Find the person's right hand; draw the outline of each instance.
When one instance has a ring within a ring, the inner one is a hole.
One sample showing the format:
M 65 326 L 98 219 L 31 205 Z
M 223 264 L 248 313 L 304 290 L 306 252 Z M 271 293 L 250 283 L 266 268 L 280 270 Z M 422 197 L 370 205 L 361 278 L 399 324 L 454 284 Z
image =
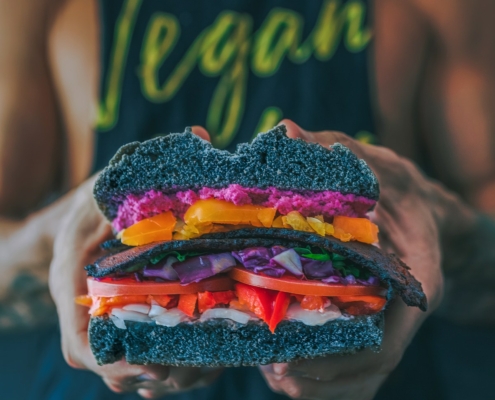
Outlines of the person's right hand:
M 75 368 L 90 370 L 101 376 L 109 388 L 116 392 L 138 392 L 142 397 L 155 398 L 166 394 L 204 386 L 213 381 L 222 371 L 217 368 L 181 368 L 158 365 L 130 365 L 124 359 L 113 364 L 101 366 L 97 364 L 88 343 L 88 327 L 89 317 L 87 308 L 75 305 L 74 297 L 87 293 L 86 274 L 83 267 L 102 255 L 99 245 L 104 241 L 112 237 L 110 225 L 98 209 L 92 195 L 92 190 L 95 178 L 91 178 L 79 187 L 73 195 L 71 205 L 59 227 L 54 244 L 54 252 L 50 270 L 50 290 L 57 307 L 60 323 L 63 354 L 68 364 Z M 199 130 L 196 134 L 204 138 L 204 132 Z

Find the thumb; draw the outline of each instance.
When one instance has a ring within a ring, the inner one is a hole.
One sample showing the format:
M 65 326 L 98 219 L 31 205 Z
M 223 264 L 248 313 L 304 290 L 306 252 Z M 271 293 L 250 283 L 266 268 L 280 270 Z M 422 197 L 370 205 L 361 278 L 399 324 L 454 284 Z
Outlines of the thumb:
M 193 126 L 192 125 L 191 129 L 193 133 L 194 134 L 207 141 L 211 142 L 209 133 L 208 132 L 204 127 L 197 125 Z
M 351 149 L 358 157 L 365 158 L 366 150 L 365 152 L 364 146 L 350 137 L 343 133 L 338 131 L 318 131 L 316 132 L 308 131 L 302 128 L 290 119 L 284 119 L 277 125 L 285 125 L 287 130 L 287 137 L 295 139 L 299 138 L 311 143 L 317 143 L 326 148 L 327 148 L 336 143 L 340 143 Z
M 287 137 L 292 138 L 294 139 L 299 138 L 306 140 L 308 140 L 309 134 L 309 132 L 300 127 L 300 126 L 293 121 L 289 119 L 282 119 L 277 126 L 284 125 L 285 125 L 287 132 L 286 131 Z

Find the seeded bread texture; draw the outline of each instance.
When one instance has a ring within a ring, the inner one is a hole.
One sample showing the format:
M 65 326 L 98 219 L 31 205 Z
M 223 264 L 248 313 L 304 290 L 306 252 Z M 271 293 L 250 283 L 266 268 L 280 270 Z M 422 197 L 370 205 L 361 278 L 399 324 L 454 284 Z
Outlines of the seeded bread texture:
M 90 319 L 89 332 L 90 345 L 99 365 L 112 363 L 124 358 L 131 364 L 162 364 L 176 366 L 251 366 L 292 361 L 303 358 L 311 358 L 332 354 L 350 354 L 365 348 L 379 349 L 382 341 L 383 333 L 383 312 L 375 315 L 355 317 L 351 319 L 331 321 L 321 326 L 308 326 L 296 321 L 282 321 L 278 326 L 275 334 L 271 334 L 266 324 L 259 322 L 250 322 L 244 325 L 228 320 L 212 320 L 201 323 L 182 323 L 172 328 L 149 323 L 126 322 L 127 329 L 119 329 L 107 317 L 94 317 Z
M 118 206 L 128 194 L 142 194 L 152 189 L 168 193 L 188 189 L 199 189 L 205 187 L 222 188 L 232 184 L 259 188 L 276 187 L 283 190 L 303 190 L 320 191 L 327 190 L 360 195 L 376 200 L 380 194 L 376 177 L 364 161 L 359 159 L 346 147 L 340 144 L 335 144 L 329 149 L 313 143 L 307 143 L 299 139 L 291 139 L 286 136 L 285 126 L 278 126 L 265 134 L 261 134 L 250 144 L 244 143 L 239 145 L 234 153 L 213 148 L 211 144 L 195 135 L 188 129 L 183 133 L 177 133 L 149 140 L 142 143 L 134 142 L 121 147 L 97 179 L 94 189 L 94 196 L 100 208 L 109 220 L 113 220 L 117 214 Z

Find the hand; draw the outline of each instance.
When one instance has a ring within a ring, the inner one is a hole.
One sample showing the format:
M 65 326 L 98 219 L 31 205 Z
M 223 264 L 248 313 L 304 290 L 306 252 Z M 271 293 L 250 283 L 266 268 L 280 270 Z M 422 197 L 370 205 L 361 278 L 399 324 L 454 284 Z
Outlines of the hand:
M 71 367 L 90 370 L 101 376 L 109 388 L 116 392 L 130 392 L 137 391 L 142 397 L 151 398 L 207 385 L 219 376 L 221 370 L 217 368 L 181 368 L 158 365 L 130 365 L 124 360 L 109 365 L 99 366 L 90 350 L 87 333 L 89 318 L 87 308 L 74 304 L 74 297 L 87 293 L 86 274 L 83 267 L 102 255 L 99 244 L 112 237 L 110 225 L 98 209 L 92 195 L 92 190 L 95 178 L 92 178 L 79 187 L 72 195 L 71 205 L 61 223 L 55 240 L 53 260 L 51 264 L 49 281 L 51 294 L 56 304 L 59 317 L 62 340 L 62 350 L 66 361 Z M 205 138 L 201 129 L 198 135 Z
M 289 138 L 298 138 L 327 147 L 336 142 L 340 142 L 351 149 L 357 156 L 365 160 L 378 177 L 381 192 L 380 200 L 371 217 L 380 228 L 380 246 L 386 251 L 396 253 L 411 269 L 412 274 L 421 282 L 428 300 L 429 311 L 425 313 L 416 308 L 408 307 L 399 299 L 394 300 L 386 312 L 385 333 L 381 352 L 377 353 L 367 350 L 348 356 L 331 356 L 285 364 L 277 364 L 259 367 L 272 390 L 300 399 L 320 399 L 371 400 L 390 372 L 398 365 L 405 350 L 419 327 L 426 318 L 440 303 L 443 291 L 439 234 L 444 216 L 442 199 L 450 197 L 441 187 L 425 179 L 416 167 L 409 161 L 400 157 L 390 150 L 381 147 L 361 144 L 341 133 L 332 131 L 310 132 L 304 130 L 290 120 L 284 120 Z

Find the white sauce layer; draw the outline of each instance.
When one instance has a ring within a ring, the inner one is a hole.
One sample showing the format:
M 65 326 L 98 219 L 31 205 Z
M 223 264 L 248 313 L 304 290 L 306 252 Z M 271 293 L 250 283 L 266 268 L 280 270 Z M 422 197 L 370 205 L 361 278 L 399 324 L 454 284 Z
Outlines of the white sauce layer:
M 196 321 L 203 322 L 213 319 L 228 319 L 242 324 L 246 324 L 251 320 L 259 320 L 254 314 L 229 308 L 215 308 L 206 310 L 198 319 L 191 318 L 178 309 L 174 308 L 169 310 L 158 305 L 154 304 L 150 306 L 141 304 L 131 304 L 120 308 L 114 308 L 111 312 L 110 318 L 119 329 L 126 329 L 125 321 L 130 321 L 151 323 L 154 322 L 159 325 L 173 327 L 183 322 L 192 322 Z M 284 319 L 299 321 L 309 326 L 313 326 L 322 325 L 330 321 L 343 317 L 339 309 L 334 305 L 330 305 L 322 310 L 305 310 L 297 303 L 293 303 L 288 309 Z
M 243 324 L 248 324 L 246 323 L 254 317 L 244 312 L 238 310 L 227 308 L 212 308 L 214 309 L 209 309 L 204 312 L 201 316 L 199 320 L 201 322 L 216 318 L 221 319 L 229 319 L 236 322 Z
M 307 310 L 302 308 L 299 303 L 293 303 L 288 309 L 286 314 L 285 319 L 290 320 L 296 320 L 310 326 L 322 325 L 330 321 L 340 318 L 343 315 L 336 305 L 330 305 L 322 310 Z

